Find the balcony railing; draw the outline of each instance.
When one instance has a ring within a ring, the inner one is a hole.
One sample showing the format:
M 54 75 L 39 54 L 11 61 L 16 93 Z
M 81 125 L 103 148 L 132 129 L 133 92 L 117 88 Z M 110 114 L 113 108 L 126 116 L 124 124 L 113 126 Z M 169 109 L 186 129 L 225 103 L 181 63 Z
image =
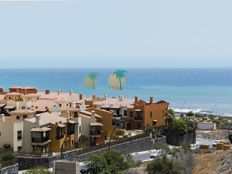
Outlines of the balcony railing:
M 101 136 L 101 131 L 91 130 L 90 133 L 91 136 Z
M 63 138 L 64 138 L 64 134 L 62 135 L 58 135 L 57 134 L 56 139 L 59 140 Z
M 49 137 L 32 137 L 32 143 L 41 143 L 45 142 L 49 140 Z

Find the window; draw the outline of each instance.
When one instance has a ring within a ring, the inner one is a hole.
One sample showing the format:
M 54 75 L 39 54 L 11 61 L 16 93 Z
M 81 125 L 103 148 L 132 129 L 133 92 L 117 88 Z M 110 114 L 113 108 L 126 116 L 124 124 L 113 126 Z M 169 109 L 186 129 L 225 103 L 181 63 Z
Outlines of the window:
M 62 128 L 58 127 L 57 126 L 57 130 L 56 134 L 57 132 L 56 139 L 59 139 L 57 140 L 64 138 L 64 135 L 65 133 Z
M 79 126 L 79 134 L 81 134 L 82 130 L 81 126 Z
M 75 128 L 75 124 L 68 124 L 68 126 L 67 130 L 68 128 L 67 133 L 69 135 L 74 134 Z
M 150 117 L 151 119 L 153 114 L 151 110 L 150 115 Z
M 133 115 L 133 111 L 130 112 L 130 116 L 132 119 Z
M 22 146 L 18 146 L 17 148 L 18 152 L 21 152 L 22 150 Z
M 124 116 L 127 116 L 127 110 L 124 110 Z
M 20 116 L 16 116 L 16 119 L 19 120 L 20 118 Z
M 74 112 L 74 118 L 77 118 L 78 116 L 78 112 Z
M 26 119 L 27 117 L 27 115 L 23 115 L 23 118 Z
M 20 130 L 21 131 L 17 131 L 17 140 L 22 140 L 22 131 Z

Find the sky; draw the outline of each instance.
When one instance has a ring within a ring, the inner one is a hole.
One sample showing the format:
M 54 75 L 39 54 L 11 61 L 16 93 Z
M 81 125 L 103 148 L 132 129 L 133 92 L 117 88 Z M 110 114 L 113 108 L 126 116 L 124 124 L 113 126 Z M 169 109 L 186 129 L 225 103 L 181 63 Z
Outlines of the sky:
M 110 68 L 129 67 L 232 67 L 232 24 L 231 20 L 232 14 L 232 0 L 96 0 L 48 1 L 0 1 L 0 68 L 47 68 L 104 67 Z

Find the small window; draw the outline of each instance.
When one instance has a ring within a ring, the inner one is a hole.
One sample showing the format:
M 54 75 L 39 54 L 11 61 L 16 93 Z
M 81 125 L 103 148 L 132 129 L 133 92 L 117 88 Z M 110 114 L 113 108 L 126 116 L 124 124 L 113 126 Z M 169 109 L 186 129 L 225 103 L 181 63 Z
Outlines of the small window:
M 81 134 L 82 130 L 80 125 L 79 128 L 79 134 Z
M 26 119 L 27 117 L 27 115 L 23 115 L 23 118 Z
M 22 131 L 20 130 L 21 131 L 17 131 L 17 140 L 22 140 Z
M 133 117 L 133 111 L 130 112 L 130 117 Z
M 151 119 L 153 114 L 151 110 L 150 115 L 150 117 Z
M 18 148 L 18 152 L 22 152 L 22 146 L 18 146 L 17 150 Z
M 78 112 L 74 112 L 74 118 L 77 118 L 78 116 Z
M 20 116 L 16 116 L 16 119 L 19 120 L 20 118 Z

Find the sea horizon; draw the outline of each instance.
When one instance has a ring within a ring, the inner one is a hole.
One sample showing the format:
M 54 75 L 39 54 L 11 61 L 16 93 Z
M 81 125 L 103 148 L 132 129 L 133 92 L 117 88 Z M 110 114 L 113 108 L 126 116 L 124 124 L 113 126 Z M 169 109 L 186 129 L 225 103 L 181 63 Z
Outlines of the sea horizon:
M 88 97 L 95 95 L 102 97 L 106 94 L 110 97 L 116 97 L 121 95 L 127 98 L 133 98 L 135 95 L 144 100 L 149 100 L 149 96 L 154 96 L 155 101 L 162 100 L 166 100 L 170 103 L 171 107 L 182 109 L 189 109 L 193 110 L 200 109 L 206 110 L 213 113 L 230 116 L 232 112 L 229 108 L 232 108 L 232 68 L 168 68 L 139 68 L 122 68 L 128 71 L 126 75 L 126 85 L 124 90 L 121 91 L 109 89 L 107 82 L 108 78 L 117 68 L 8 68 L 0 69 L 0 85 L 6 92 L 10 86 L 35 86 L 39 91 L 43 91 L 47 89 L 54 91 L 61 90 L 67 92 L 71 90 L 78 93 L 82 93 Z M 84 87 L 83 82 L 85 76 L 92 72 L 98 72 L 98 81 L 96 89 L 91 90 Z

